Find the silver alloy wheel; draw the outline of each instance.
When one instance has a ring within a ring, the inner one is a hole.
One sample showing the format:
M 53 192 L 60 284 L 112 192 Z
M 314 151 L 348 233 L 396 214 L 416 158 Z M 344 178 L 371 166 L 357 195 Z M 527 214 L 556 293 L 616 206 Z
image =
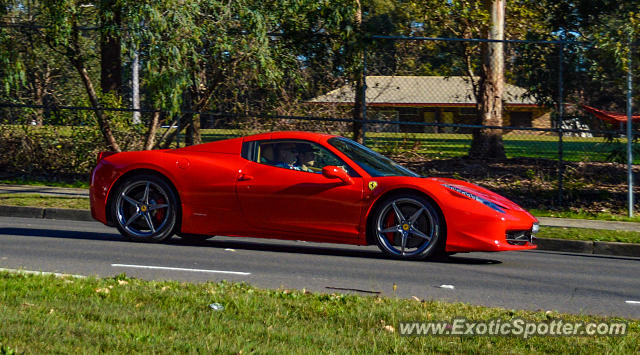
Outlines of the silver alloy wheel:
M 134 237 L 150 237 L 163 230 L 170 218 L 170 200 L 166 191 L 160 185 L 153 181 L 147 180 L 139 180 L 125 186 L 120 192 L 116 201 L 116 208 L 117 220 L 121 228 Z
M 426 256 L 428 248 L 432 249 L 436 244 L 439 231 L 439 220 L 437 214 L 430 205 L 426 205 L 417 199 L 408 197 L 399 197 L 390 201 L 385 205 L 377 216 L 375 227 L 375 233 L 378 240 L 378 245 L 382 247 L 386 252 L 394 256 L 406 258 L 412 258 Z

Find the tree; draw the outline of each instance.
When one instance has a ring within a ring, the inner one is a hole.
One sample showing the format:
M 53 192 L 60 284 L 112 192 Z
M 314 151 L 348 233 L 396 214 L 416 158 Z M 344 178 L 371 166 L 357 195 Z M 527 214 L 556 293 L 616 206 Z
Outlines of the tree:
M 506 34 L 511 39 L 535 39 L 552 35 L 547 22 L 548 10 L 543 3 L 524 0 L 510 1 L 506 7 L 504 0 L 485 0 L 481 1 L 461 0 L 450 1 L 422 0 L 417 2 L 422 9 L 425 31 L 430 31 L 428 35 L 433 37 L 476 38 L 503 40 Z M 482 43 L 478 54 L 476 43 L 468 42 L 458 46 L 457 54 L 464 58 L 464 71 L 474 90 L 478 115 L 476 123 L 485 126 L 502 126 L 502 93 L 505 80 L 504 61 L 503 57 L 505 52 L 502 43 Z M 469 156 L 479 158 L 503 158 L 502 130 L 482 128 L 474 130 Z M 445 56 L 453 69 L 460 66 L 454 56 Z
M 121 93 L 122 86 L 121 71 L 122 73 L 121 44 L 120 36 L 121 30 L 121 2 L 114 0 L 100 0 L 99 5 L 100 36 L 101 74 L 101 88 L 103 93 L 107 93 L 112 92 L 117 94 Z
M 478 123 L 484 126 L 498 127 L 503 125 L 502 112 L 502 104 L 504 88 L 504 46 L 502 42 L 482 42 L 481 47 L 482 63 L 476 96 L 478 109 Z M 469 156 L 479 158 L 506 158 L 502 138 L 502 130 L 494 128 L 474 129 Z M 504 40 L 504 30 L 505 4 L 504 0 L 484 0 L 483 5 L 491 14 L 490 24 L 483 27 L 484 38 L 500 41 Z
M 73 87 L 76 84 L 67 79 L 74 74 L 67 67 L 63 56 L 48 49 L 38 28 L 38 23 L 41 7 L 38 2 L 27 1 L 18 6 L 1 6 L 5 13 L 1 17 L 7 19 L 6 23 L 14 26 L 1 28 L 0 55 L 5 56 L 0 71 L 0 76 L 4 84 L 4 92 L 2 100 L 17 103 L 26 102 L 39 106 L 61 103 L 62 91 L 67 94 L 76 92 Z M 46 110 L 39 107 L 31 109 L 21 109 L 25 113 L 23 122 L 35 123 L 39 126 L 43 124 Z M 62 89 L 57 91 L 56 86 Z
M 94 21 L 95 14 L 89 10 L 80 3 L 73 0 L 43 0 L 43 13 L 47 26 L 44 31 L 45 43 L 54 50 L 64 55 L 75 69 L 80 77 L 96 116 L 97 122 L 106 144 L 112 150 L 117 152 L 122 151 L 113 133 L 108 116 L 103 109 L 98 92 L 95 88 L 87 66 L 90 54 L 85 51 L 83 43 L 86 39 L 80 36 L 80 27 L 83 21 L 88 20 Z

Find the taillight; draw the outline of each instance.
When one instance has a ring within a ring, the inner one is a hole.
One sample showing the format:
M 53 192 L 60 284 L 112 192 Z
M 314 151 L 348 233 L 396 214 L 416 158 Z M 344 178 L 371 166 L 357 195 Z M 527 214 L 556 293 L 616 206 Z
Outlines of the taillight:
M 97 160 L 96 163 L 98 163 L 103 159 L 109 156 L 116 154 L 118 152 L 106 151 L 102 151 L 104 152 L 99 152 L 97 156 Z

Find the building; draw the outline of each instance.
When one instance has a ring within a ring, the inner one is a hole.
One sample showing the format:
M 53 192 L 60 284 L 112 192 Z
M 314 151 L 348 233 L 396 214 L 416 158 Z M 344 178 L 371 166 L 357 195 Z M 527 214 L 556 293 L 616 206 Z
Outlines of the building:
M 475 98 L 469 76 L 366 76 L 366 88 L 367 120 L 402 121 L 453 124 L 474 124 L 477 115 Z M 526 89 L 506 83 L 503 107 L 504 111 L 503 120 L 505 126 L 522 127 L 551 128 L 551 123 L 549 110 L 537 104 L 532 97 L 526 96 Z M 319 104 L 329 104 L 349 106 L 354 104 L 354 92 L 351 85 L 346 85 L 309 101 Z M 381 131 L 432 132 L 463 132 L 467 130 L 456 127 L 441 127 L 410 125 L 386 124 L 375 124 L 367 129 Z

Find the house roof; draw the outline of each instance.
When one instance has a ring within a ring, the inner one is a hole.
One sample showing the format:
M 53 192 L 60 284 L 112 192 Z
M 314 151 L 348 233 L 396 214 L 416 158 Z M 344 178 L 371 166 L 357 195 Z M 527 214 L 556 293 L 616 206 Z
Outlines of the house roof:
M 366 101 L 368 105 L 382 106 L 474 106 L 476 102 L 469 77 L 461 76 L 366 76 L 366 82 L 367 86 Z M 344 86 L 312 99 L 308 102 L 317 103 L 328 103 L 345 104 L 354 102 L 354 91 L 351 85 Z M 526 95 L 526 89 L 506 83 L 504 97 L 506 105 L 513 106 L 538 106 L 532 97 Z

